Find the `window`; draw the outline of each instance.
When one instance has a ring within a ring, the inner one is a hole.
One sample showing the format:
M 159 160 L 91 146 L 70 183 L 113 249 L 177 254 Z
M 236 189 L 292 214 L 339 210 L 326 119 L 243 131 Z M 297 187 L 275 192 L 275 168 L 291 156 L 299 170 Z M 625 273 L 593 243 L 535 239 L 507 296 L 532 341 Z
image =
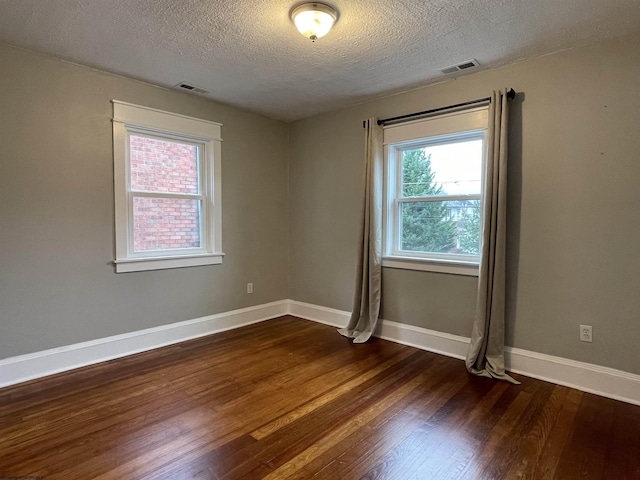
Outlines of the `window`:
M 486 156 L 486 140 L 488 108 L 484 107 L 386 127 L 384 131 L 385 157 L 385 236 L 383 266 L 473 275 L 477 275 L 479 256 L 481 250 L 482 202 L 484 187 L 483 175 Z
M 125 103 L 114 100 L 114 116 L 113 121 L 116 251 L 116 273 L 216 264 L 222 263 L 221 238 L 220 124 Z

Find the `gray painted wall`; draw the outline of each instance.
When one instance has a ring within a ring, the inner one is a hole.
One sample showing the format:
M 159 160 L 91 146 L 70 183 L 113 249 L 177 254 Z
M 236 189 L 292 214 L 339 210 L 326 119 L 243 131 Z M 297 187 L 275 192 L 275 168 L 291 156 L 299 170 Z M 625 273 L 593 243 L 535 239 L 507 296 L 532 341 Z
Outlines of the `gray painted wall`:
M 637 212 L 640 201 L 640 90 L 640 35 L 527 61 L 370 102 L 287 125 L 220 104 L 6 46 L 0 46 L 0 218 L 0 359 L 287 298 L 350 311 L 362 190 L 363 118 L 397 115 L 485 96 L 493 89 L 509 86 L 520 92 L 512 107 L 510 180 L 507 344 L 517 347 L 640 373 L 639 270 L 640 223 Z M 109 263 L 113 257 L 113 190 L 110 100 L 114 98 L 223 123 L 224 260 L 223 265 L 115 275 Z M 475 306 L 476 278 L 385 268 L 383 314 L 386 319 L 465 336 L 469 334 Z M 586 344 L 577 340 L 579 323 L 594 325 L 594 344 Z M 254 281 L 255 294 L 246 296 L 245 285 Z
M 0 240 L 0 359 L 12 356 L 194 318 L 287 298 L 287 163 L 288 125 L 200 98 L 0 45 Z M 223 217 L 223 249 L 226 254 L 222 265 L 122 274 L 115 274 L 109 263 L 114 257 L 112 125 L 112 98 L 222 123 Z M 254 295 L 246 295 L 246 282 L 254 282 Z
M 640 36 L 632 36 L 593 46 L 567 51 L 450 81 L 292 123 L 290 155 L 290 222 L 291 238 L 290 271 L 291 299 L 346 310 L 351 310 L 358 228 L 363 188 L 363 119 L 373 116 L 381 118 L 413 112 L 487 96 L 493 88 L 512 87 L 520 92 L 512 105 L 510 170 L 509 174 L 507 343 L 516 347 L 640 373 L 640 278 L 640 221 L 637 213 L 640 206 Z M 384 268 L 382 318 L 464 336 L 470 334 L 475 305 L 476 278 Z M 588 344 L 577 340 L 580 323 L 593 326 L 594 343 Z

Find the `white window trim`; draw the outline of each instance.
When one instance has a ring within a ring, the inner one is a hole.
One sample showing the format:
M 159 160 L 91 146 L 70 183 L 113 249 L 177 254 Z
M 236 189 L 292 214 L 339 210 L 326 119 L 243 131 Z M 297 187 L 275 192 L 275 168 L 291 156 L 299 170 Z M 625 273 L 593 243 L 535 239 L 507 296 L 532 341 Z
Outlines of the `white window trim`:
M 221 167 L 221 124 L 119 101 L 113 99 L 114 192 L 115 196 L 115 223 L 116 257 L 114 261 L 117 273 L 220 264 L 224 255 L 222 250 Z M 128 137 L 130 133 L 139 133 L 145 135 L 156 135 L 198 145 L 199 151 L 204 191 L 195 196 L 202 199 L 201 230 L 203 248 L 144 252 L 133 252 L 132 239 L 132 220 L 130 183 L 128 171 L 129 155 Z
M 422 271 L 462 275 L 467 276 L 479 276 L 479 267 L 478 263 L 468 262 L 440 261 L 429 259 L 420 259 L 415 257 L 383 256 L 382 261 L 382 266 L 388 268 L 404 269 Z
M 472 276 L 478 276 L 480 256 L 470 256 L 400 251 L 394 248 L 398 243 L 399 227 L 393 224 L 398 221 L 396 199 L 399 163 L 394 157 L 398 143 L 404 148 L 412 144 L 422 144 L 428 139 L 444 140 L 462 133 L 484 131 L 485 145 L 487 144 L 488 124 L 488 106 L 481 107 L 384 127 L 384 182 L 383 223 L 384 227 L 382 267 Z M 481 202 L 484 197 L 484 173 L 486 169 L 486 150 L 482 160 L 482 191 L 480 196 Z

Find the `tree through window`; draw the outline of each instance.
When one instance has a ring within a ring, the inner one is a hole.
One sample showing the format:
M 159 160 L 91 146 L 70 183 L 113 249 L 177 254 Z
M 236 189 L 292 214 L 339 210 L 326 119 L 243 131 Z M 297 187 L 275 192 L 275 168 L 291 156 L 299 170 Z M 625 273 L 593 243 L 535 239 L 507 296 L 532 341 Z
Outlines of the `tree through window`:
M 393 257 L 418 261 L 477 264 L 481 246 L 481 208 L 483 189 L 483 176 L 486 147 L 485 137 L 486 127 L 482 122 L 483 116 L 469 119 L 459 113 L 452 116 L 445 116 L 446 122 L 440 122 L 441 117 L 426 119 L 424 128 L 416 128 L 416 122 L 403 131 L 402 126 L 391 126 L 389 134 L 385 128 L 386 194 L 386 214 L 385 257 Z M 452 120 L 461 120 L 457 126 Z M 465 126 L 476 127 L 469 130 Z

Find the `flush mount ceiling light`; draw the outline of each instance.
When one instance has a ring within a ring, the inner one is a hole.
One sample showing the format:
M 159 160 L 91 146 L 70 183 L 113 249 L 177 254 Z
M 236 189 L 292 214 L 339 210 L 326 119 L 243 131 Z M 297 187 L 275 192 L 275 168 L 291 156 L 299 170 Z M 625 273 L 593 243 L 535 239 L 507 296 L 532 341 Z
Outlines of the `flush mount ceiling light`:
M 296 7 L 292 10 L 290 15 L 294 23 L 301 34 L 315 42 L 315 40 L 324 36 L 328 33 L 338 18 L 338 11 L 331 6 L 321 3 L 306 3 Z

